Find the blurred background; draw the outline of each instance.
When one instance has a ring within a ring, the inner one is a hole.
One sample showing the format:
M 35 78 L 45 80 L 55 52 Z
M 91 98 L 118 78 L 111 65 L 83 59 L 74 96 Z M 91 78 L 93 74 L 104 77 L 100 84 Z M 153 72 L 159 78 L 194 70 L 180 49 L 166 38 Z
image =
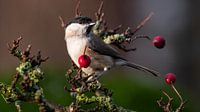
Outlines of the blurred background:
M 128 27 L 135 28 L 143 18 L 153 11 L 155 14 L 151 20 L 136 34 L 139 35 L 147 35 L 151 37 L 158 35 L 163 36 L 166 40 L 166 47 L 163 49 L 156 49 L 149 40 L 142 39 L 138 40 L 129 47 L 138 48 L 135 52 L 124 53 L 129 60 L 157 70 L 164 74 L 171 72 L 175 73 L 177 76 L 177 80 L 176 85 L 183 95 L 188 101 L 186 105 L 186 111 L 195 112 L 199 112 L 200 108 L 198 107 L 200 99 L 199 92 L 200 94 L 200 43 L 200 27 L 199 0 L 188 1 L 188 0 L 109 0 L 104 0 L 104 6 L 105 18 L 110 29 L 122 24 L 123 26 L 122 30 Z M 33 44 L 32 53 L 34 53 L 38 50 L 42 51 L 43 56 L 48 56 L 51 58 L 43 65 L 43 69 L 46 74 L 46 77 L 42 84 L 45 89 L 46 97 L 55 102 L 65 105 L 72 101 L 67 93 L 63 90 L 64 85 L 66 84 L 64 76 L 65 72 L 69 66 L 69 59 L 65 45 L 64 38 L 64 31 L 57 16 L 62 16 L 67 21 L 73 18 L 76 0 L 0 0 L 0 81 L 8 83 L 12 78 L 12 74 L 14 74 L 16 66 L 19 64 L 18 60 L 9 54 L 7 48 L 6 44 L 22 35 L 23 39 L 22 44 L 23 49 L 29 44 Z M 156 100 L 160 98 L 161 94 L 160 89 L 166 89 L 171 93 L 172 93 L 169 87 L 160 79 L 150 76 L 145 73 L 127 68 L 118 68 L 118 72 L 116 69 L 111 71 L 102 77 L 102 82 L 114 91 L 114 101 L 118 104 L 130 109 L 143 112 L 153 112 L 161 111 L 156 104 Z M 82 15 L 85 15 L 95 19 L 94 13 L 97 11 L 100 1 L 98 0 L 81 0 L 81 9 Z M 14 105 L 9 105 L 4 102 L 2 97 L 0 97 L 0 112 L 11 111 L 15 111 Z M 31 112 L 36 112 L 35 105 L 25 104 L 25 110 Z M 179 103 L 177 99 L 175 106 Z

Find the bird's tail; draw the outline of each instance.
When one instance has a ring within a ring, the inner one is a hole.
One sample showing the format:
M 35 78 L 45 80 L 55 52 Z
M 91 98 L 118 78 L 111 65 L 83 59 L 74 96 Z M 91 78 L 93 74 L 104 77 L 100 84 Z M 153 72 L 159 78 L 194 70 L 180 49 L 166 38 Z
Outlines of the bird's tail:
M 160 77 L 160 73 L 151 69 L 138 64 L 131 62 L 125 61 L 127 62 L 123 65 L 133 68 L 134 68 L 141 71 L 147 72 L 153 74 L 153 75 L 158 77 L 159 75 Z

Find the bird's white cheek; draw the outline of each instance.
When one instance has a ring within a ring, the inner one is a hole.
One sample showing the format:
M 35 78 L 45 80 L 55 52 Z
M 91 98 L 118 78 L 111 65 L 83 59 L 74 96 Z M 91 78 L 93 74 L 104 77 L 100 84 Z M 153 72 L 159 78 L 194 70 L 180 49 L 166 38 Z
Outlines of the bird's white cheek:
M 75 31 L 67 30 L 65 30 L 65 39 L 72 37 L 75 35 L 76 35 Z

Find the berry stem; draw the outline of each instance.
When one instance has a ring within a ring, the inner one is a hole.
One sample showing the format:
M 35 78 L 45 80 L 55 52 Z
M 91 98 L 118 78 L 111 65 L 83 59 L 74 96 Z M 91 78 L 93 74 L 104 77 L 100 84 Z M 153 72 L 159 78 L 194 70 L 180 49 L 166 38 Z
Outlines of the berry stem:
M 184 102 L 182 97 L 173 84 L 172 82 L 171 86 L 174 91 L 177 95 L 181 101 L 182 102 Z
M 87 44 L 84 49 L 83 55 L 84 53 L 84 56 L 87 48 Z
M 168 97 L 168 99 L 173 99 L 163 90 L 161 90 L 164 95 Z

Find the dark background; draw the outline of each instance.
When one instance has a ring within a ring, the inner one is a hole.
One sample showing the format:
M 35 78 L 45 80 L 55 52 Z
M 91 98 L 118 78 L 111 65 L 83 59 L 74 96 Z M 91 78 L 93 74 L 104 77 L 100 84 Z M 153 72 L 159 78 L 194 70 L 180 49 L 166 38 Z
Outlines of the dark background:
M 197 0 L 190 1 L 186 0 L 109 0 L 105 0 L 104 13 L 105 11 L 105 17 L 111 29 L 112 28 L 122 24 L 124 29 L 130 26 L 132 28 L 136 27 L 139 22 L 152 11 L 155 13 L 152 19 L 146 24 L 144 28 L 137 33 L 138 35 L 143 34 L 152 37 L 157 35 L 161 35 L 166 38 L 167 43 L 165 49 L 159 50 L 152 46 L 152 43 L 146 40 L 140 39 L 130 46 L 138 48 L 136 52 L 126 53 L 127 59 L 158 70 L 163 74 L 170 72 L 177 74 L 177 85 L 188 101 L 188 105 L 187 109 L 191 111 L 198 112 L 200 109 L 195 105 L 198 105 L 200 99 L 199 95 L 200 87 L 199 76 L 200 70 L 200 26 L 199 1 Z M 74 17 L 74 11 L 76 0 L 0 0 L 0 82 L 8 82 L 4 80 L 10 80 L 11 75 L 14 74 L 18 61 L 9 54 L 7 50 L 6 44 L 22 35 L 23 39 L 23 45 L 24 49 L 28 44 L 33 44 L 33 53 L 39 49 L 40 49 L 45 56 L 50 56 L 50 60 L 44 64 L 43 68 L 47 74 L 46 84 L 44 80 L 44 86 L 46 85 L 48 96 L 59 96 L 51 100 L 56 100 L 64 97 L 63 91 L 64 77 L 65 71 L 69 65 L 69 59 L 65 45 L 64 38 L 64 30 L 61 28 L 58 16 L 62 16 L 67 21 Z M 114 89 L 120 86 L 115 94 L 122 98 L 116 102 L 123 105 L 126 101 L 126 107 L 141 111 L 145 111 L 144 107 L 151 104 L 145 104 L 145 102 L 150 102 L 157 99 L 150 99 L 153 98 L 159 98 L 160 93 L 159 89 L 168 87 L 161 81 L 163 81 L 134 70 L 124 68 L 118 72 L 112 71 L 103 77 L 108 81 L 107 85 Z M 95 18 L 94 13 L 98 8 L 99 0 L 81 0 L 81 13 L 90 17 Z M 61 86 L 60 90 L 62 95 L 60 95 L 56 92 L 48 92 L 54 90 L 53 86 Z M 122 96 L 128 94 L 134 99 L 129 102 Z M 132 92 L 126 90 L 126 85 L 125 85 L 127 80 L 131 83 L 128 84 L 132 90 Z M 3 100 L 0 100 L 0 112 L 3 107 Z M 150 97 L 139 99 L 142 97 L 151 93 Z M 121 80 L 124 83 L 116 83 Z M 134 86 L 138 84 L 140 86 Z M 65 101 L 59 101 L 64 103 Z

